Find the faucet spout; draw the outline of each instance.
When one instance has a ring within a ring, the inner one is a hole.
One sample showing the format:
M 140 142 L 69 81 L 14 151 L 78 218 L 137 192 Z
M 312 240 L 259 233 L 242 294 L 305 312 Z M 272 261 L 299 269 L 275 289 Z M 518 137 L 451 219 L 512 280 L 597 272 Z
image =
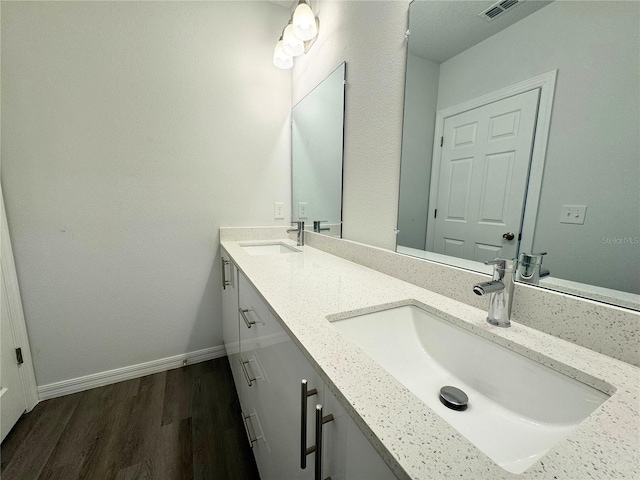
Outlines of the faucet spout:
M 487 318 L 487 322 L 493 325 L 501 327 L 509 327 L 513 300 L 514 284 L 514 277 L 517 261 L 513 260 L 498 259 L 484 263 L 494 265 L 493 276 L 491 281 L 479 283 L 473 286 L 473 292 L 481 296 L 489 293 L 489 309 Z
M 473 292 L 480 296 L 484 295 L 488 293 L 492 293 L 500 291 L 504 289 L 505 287 L 504 283 L 500 280 L 496 280 L 494 281 L 485 282 L 474 285 Z

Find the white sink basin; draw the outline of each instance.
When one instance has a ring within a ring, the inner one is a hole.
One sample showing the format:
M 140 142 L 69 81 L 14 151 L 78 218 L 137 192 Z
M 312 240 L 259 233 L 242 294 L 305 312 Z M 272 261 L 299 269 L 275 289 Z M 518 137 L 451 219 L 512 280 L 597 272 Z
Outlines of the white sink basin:
M 269 255 L 278 254 L 299 253 L 300 251 L 294 248 L 283 243 L 271 243 L 269 244 L 250 244 L 240 245 L 241 248 L 250 255 Z
M 409 305 L 336 321 L 332 324 L 355 343 L 459 432 L 509 473 L 523 473 L 560 440 L 564 438 L 607 399 L 608 395 L 414 306 Z M 468 395 L 468 408 L 462 412 L 445 407 L 440 401 L 439 393 L 442 386 L 455 386 Z

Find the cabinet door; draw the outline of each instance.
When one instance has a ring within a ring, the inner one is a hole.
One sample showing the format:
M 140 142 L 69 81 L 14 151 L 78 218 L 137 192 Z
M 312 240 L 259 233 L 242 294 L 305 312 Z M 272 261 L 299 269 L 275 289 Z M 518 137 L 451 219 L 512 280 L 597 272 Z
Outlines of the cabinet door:
M 264 344 L 259 352 L 262 367 L 271 387 L 268 395 L 260 398 L 262 408 L 269 413 L 266 422 L 274 465 L 274 479 L 313 480 L 315 453 L 304 456 L 306 468 L 302 469 L 302 450 L 315 445 L 315 418 L 314 414 L 316 405 L 321 402 L 324 388 L 324 384 L 311 365 L 286 333 L 279 343 Z M 309 396 L 303 397 L 302 385 L 304 379 Z M 306 441 L 303 445 L 301 437 L 302 431 L 306 429 Z M 303 427 L 303 404 L 306 412 L 304 427 Z M 316 394 L 312 393 L 315 388 Z
M 332 480 L 396 480 L 396 477 L 364 435 L 327 386 L 325 386 L 324 392 L 323 415 L 333 414 L 333 421 L 323 424 L 323 479 L 331 475 Z

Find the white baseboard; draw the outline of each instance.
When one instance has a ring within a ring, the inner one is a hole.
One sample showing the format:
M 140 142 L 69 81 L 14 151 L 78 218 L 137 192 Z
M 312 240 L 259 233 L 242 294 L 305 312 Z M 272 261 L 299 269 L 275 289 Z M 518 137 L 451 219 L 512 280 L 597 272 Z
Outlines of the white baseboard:
M 189 365 L 225 356 L 226 352 L 224 346 L 218 346 L 147 362 L 102 372 L 44 385 L 37 388 L 40 401 L 83 391 L 98 387 L 165 371 L 183 366 L 185 359 Z

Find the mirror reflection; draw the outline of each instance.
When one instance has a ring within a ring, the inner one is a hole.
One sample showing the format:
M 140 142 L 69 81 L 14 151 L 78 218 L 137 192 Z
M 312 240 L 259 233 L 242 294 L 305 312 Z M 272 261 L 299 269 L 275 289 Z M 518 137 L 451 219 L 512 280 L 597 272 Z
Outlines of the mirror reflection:
M 636 2 L 502 2 L 512 8 L 488 10 L 495 1 L 413 1 L 410 7 L 410 28 L 406 80 L 397 251 L 483 272 L 491 272 L 482 262 L 497 257 L 521 259 L 517 280 L 640 310 L 640 95 L 639 82 L 640 4 Z
M 342 63 L 338 68 L 297 104 L 293 107 L 292 114 L 292 221 L 305 221 L 305 230 L 341 237 L 343 140 L 344 96 L 344 85 L 346 64 Z

